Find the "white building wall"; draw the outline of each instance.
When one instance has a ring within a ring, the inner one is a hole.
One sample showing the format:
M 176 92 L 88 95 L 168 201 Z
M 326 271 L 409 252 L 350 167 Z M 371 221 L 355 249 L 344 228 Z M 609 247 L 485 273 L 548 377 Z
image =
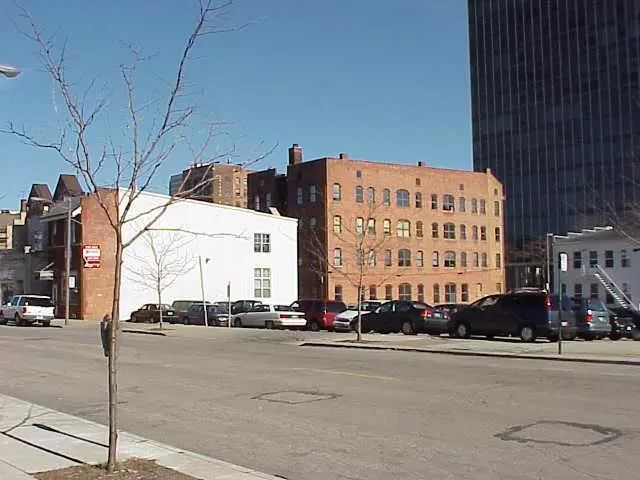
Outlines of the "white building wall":
M 297 299 L 297 220 L 240 208 L 190 200 L 181 200 L 169 206 L 154 224 L 149 235 L 178 237 L 181 248 L 171 254 L 187 260 L 190 269 L 176 278 L 175 282 L 166 289 L 163 295 L 163 303 L 170 303 L 176 300 L 198 300 L 202 299 L 198 263 L 199 255 L 203 260 L 203 274 L 206 299 L 210 301 L 227 300 L 227 283 L 231 282 L 231 299 L 256 299 L 268 303 L 289 304 Z M 134 273 L 150 263 L 152 251 L 141 236 L 125 252 L 120 307 L 124 317 L 145 303 L 155 303 L 158 297 L 152 288 L 141 284 Z M 125 227 L 123 234 L 125 242 L 159 212 L 158 208 L 165 203 L 168 197 L 144 192 L 134 203 L 127 218 L 132 218 L 141 213 L 150 212 L 144 217 Z M 271 272 L 271 298 L 258 298 L 254 296 L 254 268 L 269 268 Z M 254 252 L 254 233 L 270 233 L 271 252 L 267 253 Z
M 591 284 L 599 284 L 599 296 L 604 302 L 607 293 L 604 287 L 592 273 L 589 263 L 589 251 L 598 251 L 598 263 L 621 289 L 625 283 L 628 290 L 627 294 L 636 306 L 640 307 L 640 251 L 635 251 L 640 245 L 634 244 L 631 240 L 619 238 L 611 232 L 601 232 L 603 233 L 567 240 L 557 239 L 554 246 L 554 258 L 558 258 L 560 252 L 568 252 L 568 272 L 561 272 L 561 282 L 567 285 L 567 295 L 574 296 L 574 287 L 577 283 L 582 285 L 583 297 L 589 297 Z M 606 250 L 612 250 L 614 254 L 614 266 L 610 267 L 605 267 L 605 254 Z M 576 269 L 573 262 L 574 254 L 577 250 L 581 252 L 582 262 L 582 268 Z M 629 260 L 629 267 L 622 267 L 622 258 L 621 253 L 625 249 Z

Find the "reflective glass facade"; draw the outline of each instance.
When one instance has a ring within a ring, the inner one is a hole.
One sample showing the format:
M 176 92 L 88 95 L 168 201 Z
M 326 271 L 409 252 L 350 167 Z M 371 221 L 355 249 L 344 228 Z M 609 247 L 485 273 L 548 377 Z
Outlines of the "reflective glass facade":
M 549 232 L 560 233 L 608 221 L 605 205 L 620 209 L 628 202 L 640 200 L 640 0 L 468 0 L 470 47 L 474 168 L 479 171 L 489 167 L 504 184 L 507 196 L 505 225 L 509 244 L 514 245 Z

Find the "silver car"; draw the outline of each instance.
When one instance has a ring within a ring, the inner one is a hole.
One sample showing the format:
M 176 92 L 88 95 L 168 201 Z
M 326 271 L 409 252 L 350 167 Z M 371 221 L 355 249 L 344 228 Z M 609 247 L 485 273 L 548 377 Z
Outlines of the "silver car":
M 357 305 L 349 305 L 348 309 L 336 315 L 333 325 L 333 329 L 336 331 L 340 331 L 347 332 L 351 330 L 351 323 L 353 319 L 357 318 L 358 311 L 357 309 Z M 374 311 L 383 303 L 379 301 L 362 301 L 360 307 L 361 315 L 370 312 Z
M 233 317 L 233 326 L 240 327 L 277 328 L 302 328 L 306 327 L 306 321 L 304 312 L 298 312 L 291 307 L 286 305 L 273 305 L 260 303 L 255 305 L 250 311 L 235 314 Z

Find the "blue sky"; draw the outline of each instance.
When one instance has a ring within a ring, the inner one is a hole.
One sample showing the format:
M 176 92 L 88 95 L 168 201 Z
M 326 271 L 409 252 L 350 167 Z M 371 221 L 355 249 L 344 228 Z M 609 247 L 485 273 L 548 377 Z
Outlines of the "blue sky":
M 228 121 L 241 161 L 278 144 L 273 154 L 252 168 L 285 167 L 287 146 L 299 142 L 307 159 L 347 152 L 351 158 L 406 163 L 425 161 L 432 166 L 471 169 L 471 147 L 466 0 L 236 0 L 226 19 L 235 26 L 250 22 L 244 30 L 203 38 L 187 71 L 190 95 L 200 104 L 200 116 L 188 133 L 195 144 L 203 134 L 205 121 Z M 195 14 L 189 0 L 112 0 L 108 2 L 31 0 L 26 3 L 37 22 L 60 41 L 65 39 L 74 81 L 79 87 L 96 77 L 99 88 L 93 94 L 108 97 L 107 114 L 92 134 L 92 146 L 97 150 L 108 135 L 121 143 L 124 103 L 117 67 L 130 58 L 125 44 L 134 44 L 153 58 L 141 66 L 138 87 L 141 97 L 161 94 L 174 68 Z M 17 32 L 12 22 L 18 18 L 11 0 L 0 0 L 0 63 L 17 65 L 25 72 L 15 80 L 0 79 L 0 125 L 11 121 L 44 138 L 54 138 L 57 125 L 52 83 L 41 69 L 34 45 Z M 33 183 L 48 183 L 53 190 L 59 173 L 73 173 L 56 155 L 26 146 L 14 137 L 0 134 L 0 201 L 0 207 L 14 209 Z M 186 149 L 182 148 L 161 168 L 152 189 L 166 194 L 169 174 L 178 172 L 191 162 Z M 227 148 L 210 145 L 211 155 Z M 107 168 L 103 178 L 107 184 L 113 172 Z

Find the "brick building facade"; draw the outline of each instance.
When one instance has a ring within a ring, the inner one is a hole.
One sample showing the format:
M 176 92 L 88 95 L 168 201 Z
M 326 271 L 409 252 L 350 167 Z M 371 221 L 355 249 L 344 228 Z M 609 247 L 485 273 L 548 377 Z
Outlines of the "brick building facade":
M 238 207 L 247 207 L 247 175 L 248 171 L 239 165 L 218 163 L 196 164 L 178 174 L 171 176 L 169 186 L 169 195 L 183 196 L 191 199 Z
M 485 173 L 432 168 L 419 162 L 417 166 L 352 160 L 345 154 L 304 162 L 301 147 L 295 145 L 290 148 L 286 179 L 286 214 L 299 219 L 299 297 L 304 298 L 326 297 L 355 303 L 362 273 L 363 298 L 424 300 L 430 303 L 471 301 L 483 295 L 504 290 L 503 207 L 504 195 L 502 185 L 488 169 Z M 272 190 L 273 182 L 260 182 L 276 173 L 257 172 L 248 176 L 250 207 L 266 210 L 269 200 L 282 203 L 281 192 Z

